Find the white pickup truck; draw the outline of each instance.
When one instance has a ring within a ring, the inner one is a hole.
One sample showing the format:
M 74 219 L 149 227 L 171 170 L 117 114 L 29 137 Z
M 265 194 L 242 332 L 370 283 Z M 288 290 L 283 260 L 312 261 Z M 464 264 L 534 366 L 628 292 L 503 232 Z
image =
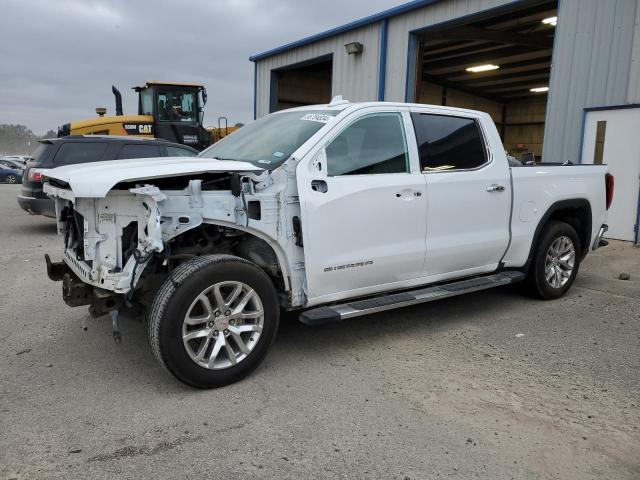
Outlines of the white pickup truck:
M 95 316 L 111 314 L 115 338 L 119 341 L 118 312 L 136 306 L 147 312 L 149 341 L 157 360 L 180 380 L 195 387 L 207 388 L 235 382 L 253 370 L 265 356 L 277 332 L 280 310 L 301 310 L 299 319 L 310 326 L 523 281 L 533 293 L 547 300 L 562 296 L 573 284 L 580 262 L 590 250 L 605 244 L 606 211 L 613 197 L 613 180 L 605 166 L 546 164 L 510 168 L 496 127 L 487 113 L 461 109 L 405 103 L 350 103 L 337 97 L 330 104 L 291 109 L 259 118 L 193 158 L 164 158 L 100 162 L 58 168 L 47 172 L 45 190 L 55 200 L 59 235 L 64 237 L 63 262 L 54 263 L 47 257 L 49 278 L 63 282 L 63 297 L 70 306 L 88 305 Z

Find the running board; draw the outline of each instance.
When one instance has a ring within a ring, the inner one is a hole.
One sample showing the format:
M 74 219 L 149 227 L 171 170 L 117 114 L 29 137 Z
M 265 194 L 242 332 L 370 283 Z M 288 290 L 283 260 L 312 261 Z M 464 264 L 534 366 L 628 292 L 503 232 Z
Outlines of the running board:
M 519 282 L 525 278 L 524 273 L 517 271 L 507 271 L 499 273 L 451 282 L 404 292 L 385 295 L 346 303 L 319 307 L 300 313 L 299 320 L 306 325 L 313 326 L 339 321 L 355 317 L 432 301 Z

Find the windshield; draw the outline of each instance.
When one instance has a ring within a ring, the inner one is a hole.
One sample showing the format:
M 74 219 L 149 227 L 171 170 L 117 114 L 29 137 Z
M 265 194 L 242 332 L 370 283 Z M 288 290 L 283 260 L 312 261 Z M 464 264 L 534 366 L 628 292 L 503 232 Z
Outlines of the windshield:
M 273 170 L 287 160 L 292 153 L 296 150 L 329 121 L 339 111 L 294 111 L 268 115 L 248 124 L 202 152 L 199 157 L 214 158 L 221 160 L 232 160 L 245 161 L 268 170 Z
M 194 90 L 184 90 L 158 89 L 158 119 L 161 121 L 184 122 L 195 123 L 197 114 L 196 107 L 197 106 L 196 99 L 197 92 Z

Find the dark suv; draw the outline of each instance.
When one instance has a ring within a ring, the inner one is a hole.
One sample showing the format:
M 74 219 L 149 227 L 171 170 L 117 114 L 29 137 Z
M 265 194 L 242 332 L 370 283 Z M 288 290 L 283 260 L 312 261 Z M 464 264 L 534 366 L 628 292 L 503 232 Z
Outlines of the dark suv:
M 192 157 L 197 155 L 198 151 L 188 146 L 169 142 L 161 139 L 149 139 L 130 137 L 86 135 L 87 136 L 71 136 L 42 140 L 34 155 L 34 160 L 28 162 L 22 178 L 22 185 L 21 194 L 17 197 L 18 203 L 22 209 L 32 214 L 37 214 L 55 217 L 54 202 L 43 192 L 41 180 L 43 170 L 54 168 L 65 165 L 99 161 L 125 159 L 157 157 Z

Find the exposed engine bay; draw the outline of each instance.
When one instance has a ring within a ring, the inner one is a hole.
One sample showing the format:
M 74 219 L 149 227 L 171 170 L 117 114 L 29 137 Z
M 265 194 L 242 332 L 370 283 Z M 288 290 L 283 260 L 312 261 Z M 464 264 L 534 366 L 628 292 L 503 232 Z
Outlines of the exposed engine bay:
M 290 287 L 291 282 L 288 256 L 278 245 L 284 237 L 294 247 L 296 239 L 287 234 L 287 222 L 279 213 L 282 203 L 297 209 L 298 205 L 284 202 L 272 173 L 246 173 L 225 172 L 158 178 L 147 181 L 122 181 L 113 186 L 104 198 L 76 198 L 69 184 L 58 179 L 50 179 L 46 189 L 56 202 L 58 233 L 64 238 L 64 263 L 54 263 L 47 258 L 49 276 L 55 280 L 63 280 L 63 297 L 70 306 L 89 305 L 92 315 L 99 316 L 114 310 L 136 307 L 146 308 L 159 287 L 180 263 L 208 254 L 228 254 L 247 259 L 261 268 L 274 282 L 281 294 L 283 306 L 293 306 Z M 286 184 L 286 171 L 279 178 Z

